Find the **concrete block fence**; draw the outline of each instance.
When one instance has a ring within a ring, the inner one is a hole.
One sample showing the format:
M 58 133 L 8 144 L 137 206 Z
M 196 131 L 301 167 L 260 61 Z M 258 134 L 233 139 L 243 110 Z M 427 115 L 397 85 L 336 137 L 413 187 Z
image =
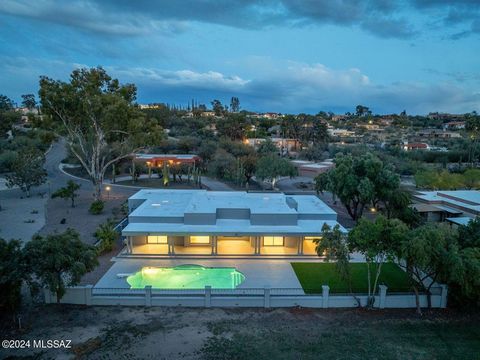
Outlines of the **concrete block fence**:
M 354 296 L 346 294 L 330 294 L 330 288 L 326 285 L 322 286 L 322 294 L 305 294 L 302 289 L 281 289 L 268 287 L 252 289 L 212 289 L 209 285 L 202 289 L 160 290 L 147 286 L 143 289 L 94 288 L 92 285 L 68 287 L 60 303 L 67 304 L 108 306 L 112 305 L 135 306 L 176 306 L 199 307 L 248 307 L 271 308 L 287 307 L 336 308 L 349 308 L 358 307 L 358 302 L 362 306 L 367 305 L 367 295 L 361 294 Z M 393 293 L 389 294 L 386 286 L 380 284 L 378 293 L 375 297 L 374 307 L 382 309 L 387 308 L 416 308 L 415 293 Z M 432 289 L 431 304 L 433 308 L 446 308 L 448 291 L 446 285 L 441 285 Z M 44 290 L 45 304 L 57 303 L 56 295 L 46 289 Z M 421 307 L 428 307 L 428 295 L 422 294 L 419 298 Z

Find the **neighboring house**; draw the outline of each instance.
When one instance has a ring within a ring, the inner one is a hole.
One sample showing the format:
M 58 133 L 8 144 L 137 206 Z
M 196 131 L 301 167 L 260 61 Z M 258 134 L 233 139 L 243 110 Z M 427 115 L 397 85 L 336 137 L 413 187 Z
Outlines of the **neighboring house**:
M 454 138 L 461 138 L 461 134 L 457 132 L 448 131 L 435 129 L 424 129 L 417 132 L 417 136 L 419 137 L 428 138 L 439 138 L 443 139 Z
M 302 176 L 314 178 L 318 175 L 322 173 L 326 172 L 335 166 L 331 160 L 327 160 L 319 163 L 311 162 L 313 161 L 295 160 L 290 161 L 298 170 L 299 175 Z
M 426 143 L 404 143 L 403 146 L 403 150 L 407 151 L 416 150 L 430 150 L 430 146 Z
M 413 195 L 413 201 L 415 202 L 412 206 L 428 221 L 446 221 L 456 225 L 465 225 L 472 219 L 480 215 L 480 191 L 470 190 L 458 190 L 454 191 L 422 191 Z
M 172 165 L 189 164 L 194 164 L 198 163 L 202 160 L 198 155 L 188 154 L 152 154 L 137 153 L 135 156 L 135 160 L 143 162 L 150 167 L 161 167 L 165 162 Z
M 453 121 L 451 122 L 445 123 L 443 126 L 444 130 L 458 130 L 465 129 L 465 121 Z
M 128 225 L 121 231 L 127 245 L 123 256 L 141 255 L 180 256 L 210 255 L 215 256 L 250 255 L 264 256 L 275 255 L 316 255 L 313 239 L 320 237 L 323 225 L 327 224 L 333 227 L 337 224 L 337 214 L 317 197 L 313 195 L 286 195 L 281 193 L 218 192 L 202 190 L 169 190 L 145 189 L 138 192 L 129 198 L 128 203 L 129 208 Z M 342 226 L 341 231 L 347 231 Z
M 346 137 L 355 136 L 355 133 L 356 132 L 345 129 L 327 129 L 327 131 L 330 136 L 337 137 Z
M 283 152 L 289 152 L 296 149 L 299 145 L 299 141 L 294 139 L 288 138 L 271 137 L 270 139 L 272 142 L 277 148 Z M 264 138 L 248 138 L 244 140 L 244 143 L 253 147 L 256 149 L 264 142 L 267 140 Z

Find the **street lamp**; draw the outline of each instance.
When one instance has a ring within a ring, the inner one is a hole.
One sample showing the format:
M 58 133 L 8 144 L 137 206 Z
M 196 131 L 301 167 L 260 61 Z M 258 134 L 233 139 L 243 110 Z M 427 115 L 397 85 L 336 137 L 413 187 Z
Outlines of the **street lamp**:
M 111 187 L 110 186 L 106 186 L 105 190 L 107 191 L 107 199 L 109 200 L 110 193 Z

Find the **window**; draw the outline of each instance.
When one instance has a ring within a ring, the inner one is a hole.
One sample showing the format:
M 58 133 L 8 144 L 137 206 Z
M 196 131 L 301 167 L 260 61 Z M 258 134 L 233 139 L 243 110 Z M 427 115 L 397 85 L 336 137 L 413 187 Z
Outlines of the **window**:
M 190 244 L 197 245 L 206 244 L 210 244 L 210 237 L 208 236 L 190 236 Z
M 266 246 L 284 246 L 284 237 L 280 236 L 266 236 L 264 237 L 263 238 L 263 245 Z
M 147 243 L 150 244 L 167 244 L 168 242 L 168 240 L 167 236 L 163 235 L 159 235 L 161 236 L 147 236 Z

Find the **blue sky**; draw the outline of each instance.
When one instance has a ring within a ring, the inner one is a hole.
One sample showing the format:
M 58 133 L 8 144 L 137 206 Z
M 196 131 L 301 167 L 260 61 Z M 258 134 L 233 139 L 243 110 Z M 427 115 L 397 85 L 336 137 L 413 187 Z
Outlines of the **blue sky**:
M 100 65 L 122 82 L 134 82 L 138 88 L 138 103 L 159 102 L 186 104 L 192 98 L 208 105 L 213 98 L 227 103 L 232 95 L 240 98 L 241 108 L 258 111 L 276 111 L 286 113 L 329 111 L 340 113 L 353 110 L 358 103 L 368 106 L 376 113 L 397 113 L 405 109 L 410 114 L 425 114 L 431 111 L 462 113 L 480 109 L 480 0 L 260 0 L 170 0 L 158 1 L 100 0 L 78 1 L 40 0 L 23 1 L 1 0 L 0 5 L 0 92 L 18 101 L 22 93 L 37 92 L 39 75 L 66 80 L 73 68 Z

